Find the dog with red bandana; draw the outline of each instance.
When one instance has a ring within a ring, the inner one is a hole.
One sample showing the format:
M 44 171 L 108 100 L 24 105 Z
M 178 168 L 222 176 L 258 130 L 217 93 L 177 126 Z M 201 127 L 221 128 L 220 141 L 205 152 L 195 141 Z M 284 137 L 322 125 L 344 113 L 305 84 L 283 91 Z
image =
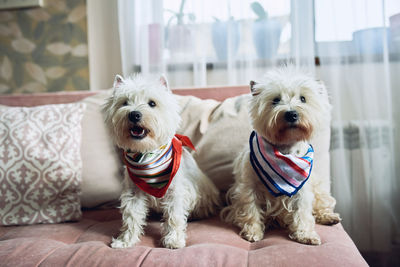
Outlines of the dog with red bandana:
M 254 129 L 244 149 L 237 157 L 234 163 L 234 172 L 235 180 L 227 195 L 228 206 L 221 211 L 221 216 L 225 221 L 235 224 L 241 229 L 240 234 L 246 239 L 252 242 L 262 240 L 265 229 L 274 221 L 289 229 L 289 238 L 305 244 L 319 245 L 321 241 L 319 236 L 315 230 L 315 222 L 323 224 L 334 224 L 340 222 L 340 216 L 333 212 L 336 201 L 329 193 L 329 177 L 321 177 L 313 171 L 313 161 L 314 149 L 311 143 L 311 138 L 324 127 L 329 127 L 330 119 L 330 106 L 324 85 L 307 74 L 295 70 L 293 66 L 289 66 L 269 71 L 261 81 L 250 83 L 251 95 L 249 106 L 250 120 Z
M 167 248 L 183 248 L 186 243 L 186 230 L 188 217 L 203 218 L 215 214 L 220 203 L 218 190 L 211 180 L 201 171 L 191 155 L 185 148 L 194 149 L 193 145 L 188 137 L 175 134 L 180 122 L 179 106 L 174 96 L 169 89 L 166 78 L 154 79 L 138 75 L 125 79 L 117 74 L 114 83 L 114 90 L 112 95 L 107 101 L 103 108 L 106 123 L 116 144 L 122 151 L 122 155 L 125 165 L 124 189 L 121 198 L 122 226 L 120 235 L 112 240 L 111 247 L 116 248 L 125 248 L 130 247 L 137 243 L 143 233 L 149 208 L 163 214 L 162 232 L 162 245 Z

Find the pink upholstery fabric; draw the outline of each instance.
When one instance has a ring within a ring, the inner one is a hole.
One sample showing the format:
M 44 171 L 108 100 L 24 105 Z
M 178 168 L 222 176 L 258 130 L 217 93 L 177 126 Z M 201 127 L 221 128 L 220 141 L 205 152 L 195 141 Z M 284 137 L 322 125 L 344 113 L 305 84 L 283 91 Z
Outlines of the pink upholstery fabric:
M 222 266 L 368 266 L 341 225 L 331 226 L 317 226 L 317 230 L 322 238 L 322 246 L 310 246 L 297 243 L 289 239 L 285 230 L 278 229 L 268 231 L 263 240 L 255 243 L 250 243 L 242 239 L 238 234 L 238 229 L 232 226 L 224 224 L 216 217 L 209 219 L 189 222 L 187 232 L 187 247 L 181 249 L 173 250 L 163 248 L 159 246 L 160 232 L 160 221 L 156 218 L 151 218 L 141 242 L 133 248 L 115 250 L 108 247 L 112 236 L 116 236 L 121 223 L 121 217 L 117 209 L 109 210 L 85 211 L 81 222 L 43 225 L 0 227 L 0 266 L 7 266 L 84 266 Z
M 68 92 L 46 93 L 31 94 L 9 95 L 0 95 L 0 104 L 10 106 L 24 106 L 28 107 L 33 106 L 48 104 L 70 103 L 75 102 L 89 96 L 99 93 L 99 91 L 80 91 L 78 92 Z M 204 99 L 213 99 L 221 101 L 227 98 L 242 94 L 249 93 L 248 86 L 233 86 L 228 88 L 224 87 L 213 87 L 198 89 L 200 88 L 182 88 L 173 90 L 174 93 L 180 95 L 192 95 Z
M 249 93 L 249 87 L 247 86 L 236 86 L 224 87 L 220 86 L 222 87 L 214 87 L 200 88 L 202 89 L 196 88 L 182 88 L 173 90 L 173 93 L 176 94 L 184 96 L 195 96 L 201 99 L 212 99 L 220 101 L 222 101 L 228 98 L 243 94 L 245 94 Z
M 48 104 L 53 104 L 70 103 L 75 102 L 89 96 L 96 94 L 98 92 L 86 91 L 82 91 L 78 92 L 67 92 L 45 93 L 30 94 L 8 95 L 0 95 L 0 104 L 10 106 L 22 106 L 29 107 Z

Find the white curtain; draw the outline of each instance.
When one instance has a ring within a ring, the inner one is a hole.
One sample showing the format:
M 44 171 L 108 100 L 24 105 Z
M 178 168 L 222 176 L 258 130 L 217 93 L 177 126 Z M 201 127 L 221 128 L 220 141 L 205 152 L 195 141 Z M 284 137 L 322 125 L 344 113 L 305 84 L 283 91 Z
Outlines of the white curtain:
M 394 96 L 400 88 L 399 70 L 400 24 L 395 28 L 392 15 L 400 14 L 400 1 L 359 0 L 351 1 L 329 1 L 315 0 L 315 29 L 316 53 L 320 60 L 319 77 L 328 83 L 333 105 L 333 117 L 331 141 L 331 162 L 332 192 L 338 201 L 337 210 L 341 212 L 345 228 L 362 251 L 389 251 L 398 234 L 399 204 L 398 192 L 399 169 L 394 166 L 399 164 L 399 143 L 394 143 L 394 134 L 398 135 L 399 117 L 392 116 L 400 111 Z
M 248 84 L 251 79 L 257 79 L 269 68 L 288 62 L 313 71 L 327 85 L 334 108 L 333 112 L 331 154 L 332 193 L 337 199 L 337 210 L 343 215 L 343 225 L 361 250 L 367 251 L 388 250 L 395 241 L 398 230 L 399 209 L 398 184 L 400 169 L 399 145 L 400 135 L 398 129 L 400 117 L 396 101 L 400 96 L 400 3 L 396 0 L 285 0 L 281 1 L 263 0 L 256 3 L 252 1 L 226 0 L 222 1 L 208 0 L 199 1 L 191 0 L 119 0 L 118 5 L 122 68 L 125 76 L 138 71 L 145 73 L 166 73 L 173 87 L 181 87 Z

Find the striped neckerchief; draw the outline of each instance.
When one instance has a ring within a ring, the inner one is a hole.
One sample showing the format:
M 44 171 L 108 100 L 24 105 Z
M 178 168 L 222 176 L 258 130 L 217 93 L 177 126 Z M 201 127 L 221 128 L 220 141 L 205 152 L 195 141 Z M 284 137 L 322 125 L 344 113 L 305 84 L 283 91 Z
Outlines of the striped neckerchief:
M 272 145 L 254 131 L 251 134 L 249 141 L 250 145 L 250 160 L 254 170 L 260 179 L 271 193 L 275 196 L 285 195 L 290 197 L 298 192 L 298 191 L 308 179 L 312 169 L 314 152 L 313 148 L 310 144 L 307 151 L 303 157 L 299 157 L 289 154 L 285 155 L 280 152 Z
M 195 148 L 188 137 L 176 134 L 171 141 L 157 149 L 153 151 L 144 153 L 134 152 L 124 152 L 123 158 L 129 175 L 132 181 L 142 190 L 151 195 L 159 198 L 164 196 L 176 173 L 179 168 L 182 152 L 182 144 L 193 149 Z

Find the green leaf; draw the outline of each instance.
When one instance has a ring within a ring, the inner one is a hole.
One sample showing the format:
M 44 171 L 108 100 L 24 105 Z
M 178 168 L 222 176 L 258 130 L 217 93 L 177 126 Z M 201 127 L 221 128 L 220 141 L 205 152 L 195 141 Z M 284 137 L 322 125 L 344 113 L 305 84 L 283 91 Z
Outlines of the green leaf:
M 86 32 L 82 30 L 80 26 L 76 24 L 71 24 L 72 26 L 72 39 L 76 40 L 80 43 L 86 43 L 87 41 L 87 34 Z
M 250 4 L 253 11 L 258 17 L 257 21 L 258 20 L 266 20 L 268 19 L 268 15 L 264 8 L 262 6 L 259 2 L 254 2 Z
M 30 39 L 33 37 L 32 34 L 32 26 L 31 28 L 32 20 L 23 12 L 17 12 L 17 22 L 19 26 L 24 37 Z
M 72 82 L 76 90 L 89 90 L 89 84 L 87 80 L 79 76 L 76 76 L 72 77 Z
M 0 44 L 0 55 L 7 55 L 11 61 L 25 61 L 27 60 L 27 56 L 24 54 L 19 53 L 15 51 L 8 46 L 3 46 L 5 45 Z
M 63 23 L 67 17 L 67 14 L 63 13 L 62 14 L 58 14 L 51 16 L 51 17 L 48 21 L 47 23 L 50 25 L 58 25 Z
M 32 57 L 34 61 L 36 61 L 40 59 L 43 55 L 45 51 L 45 44 L 42 40 L 42 42 L 38 43 L 35 49 L 32 53 Z
M 88 66 L 88 59 L 86 58 L 70 57 L 66 57 L 67 59 L 63 61 L 63 63 L 62 65 L 66 68 L 73 69 L 71 68 L 78 70 L 76 69 L 87 68 Z
M 193 22 L 196 20 L 196 17 L 194 13 L 189 13 L 188 16 L 190 21 Z
M 47 36 L 47 38 L 53 38 L 56 36 L 59 38 L 58 41 L 62 40 L 63 30 L 63 24 L 59 23 L 54 23 L 52 24 L 47 24 L 45 30 L 46 31 L 45 36 Z
M 84 1 L 80 0 L 69 0 L 67 1 L 66 2 L 66 3 L 68 7 L 68 8 L 72 9 L 76 7 Z
M 44 31 L 45 23 L 42 21 L 40 21 L 37 25 L 34 31 L 34 39 L 37 40 L 41 37 L 42 37 Z
M 214 21 L 218 23 L 222 21 L 218 18 L 214 16 L 213 15 L 213 19 L 216 20 Z
M 68 43 L 70 43 L 73 36 L 73 24 L 71 23 L 67 23 L 62 26 L 63 38 L 64 43 L 70 44 Z
M 54 80 L 49 84 L 48 89 L 49 92 L 64 91 L 67 83 L 67 78 L 65 77 L 61 77 L 61 78 Z
M 54 55 L 50 53 L 46 52 L 46 46 L 48 42 L 48 38 L 43 38 L 40 43 L 38 43 L 36 48 L 32 53 L 32 58 L 34 62 L 42 67 L 46 67 L 44 68 L 60 65 L 61 61 L 60 57 Z
M 14 63 L 13 68 L 13 78 L 15 82 L 17 87 L 21 87 L 23 83 L 24 74 L 23 65 L 22 67 L 22 62 L 18 62 L 12 62 Z
M 62 66 L 61 61 L 58 57 L 49 55 L 44 55 L 34 58 L 34 62 L 44 68 L 46 68 L 56 66 Z

